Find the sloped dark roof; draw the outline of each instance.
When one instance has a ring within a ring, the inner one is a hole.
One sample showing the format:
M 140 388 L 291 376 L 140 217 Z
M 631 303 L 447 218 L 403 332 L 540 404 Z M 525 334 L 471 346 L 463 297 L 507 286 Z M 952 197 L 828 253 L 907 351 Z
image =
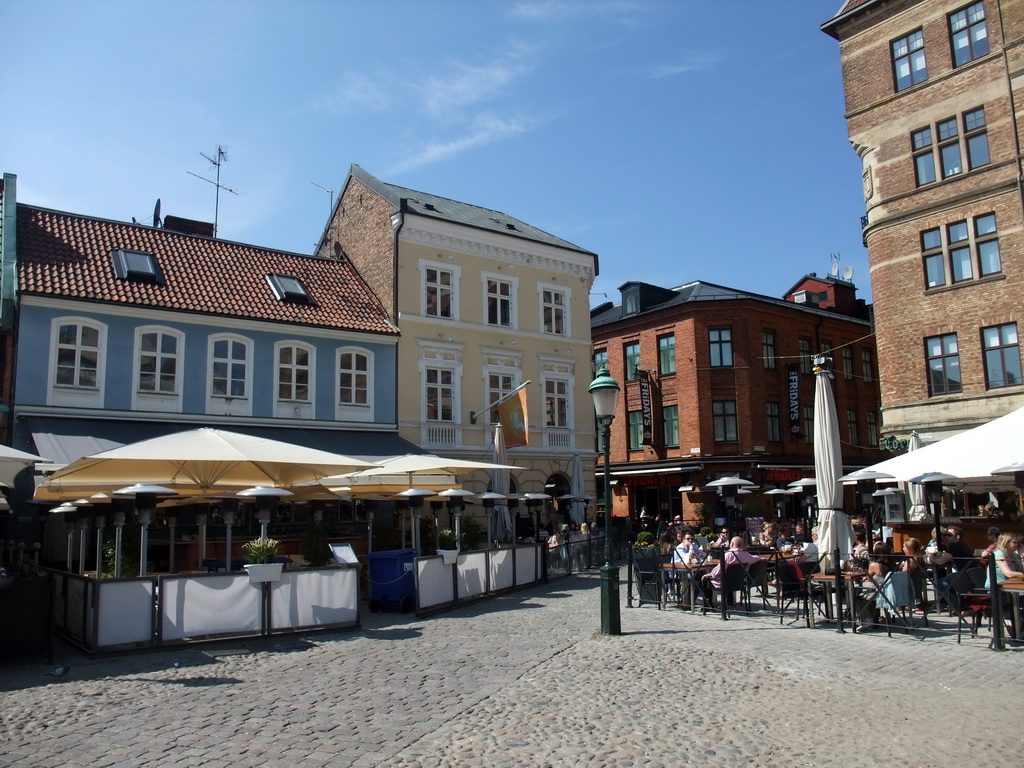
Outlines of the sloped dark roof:
M 291 253 L 145 226 L 50 210 L 19 204 L 17 237 L 19 289 L 22 293 L 307 325 L 396 335 L 397 329 L 387 321 L 384 310 L 351 263 Z M 116 277 L 111 252 L 117 248 L 155 255 L 164 280 L 160 285 Z M 309 304 L 278 300 L 265 277 L 273 273 L 290 275 L 304 282 L 312 300 Z
M 446 221 L 569 250 L 597 258 L 596 254 L 508 215 L 500 212 L 383 182 L 356 165 L 352 165 L 350 174 L 390 202 L 397 211 L 405 200 L 405 210 L 418 215 Z
M 835 29 L 838 24 L 850 17 L 863 7 L 880 2 L 882 0 L 845 0 L 837 13 L 830 19 L 820 25 L 821 30 L 838 40 Z
M 696 281 L 673 289 L 674 296 L 662 303 L 647 306 L 643 310 L 627 316 L 631 317 L 641 316 L 692 303 L 722 301 L 751 300 L 771 304 L 793 310 L 823 314 L 832 317 L 839 317 L 856 322 L 867 323 L 863 319 L 803 305 L 777 298 L 700 281 Z M 624 313 L 622 305 L 605 302 L 591 310 L 591 327 L 595 328 L 622 320 L 627 317 Z

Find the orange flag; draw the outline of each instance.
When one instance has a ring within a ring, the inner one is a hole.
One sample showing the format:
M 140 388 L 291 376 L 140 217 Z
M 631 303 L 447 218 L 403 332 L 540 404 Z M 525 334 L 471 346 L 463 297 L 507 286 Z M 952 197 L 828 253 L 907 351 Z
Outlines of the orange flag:
M 528 445 L 528 418 L 527 411 L 526 390 L 523 389 L 498 406 L 498 413 L 499 421 L 502 426 L 505 439 L 506 447 L 516 447 Z

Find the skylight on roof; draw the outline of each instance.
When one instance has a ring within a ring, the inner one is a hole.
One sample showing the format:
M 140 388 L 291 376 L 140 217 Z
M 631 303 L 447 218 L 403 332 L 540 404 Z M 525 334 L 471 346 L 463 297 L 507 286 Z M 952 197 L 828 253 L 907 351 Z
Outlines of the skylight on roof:
M 139 282 L 163 283 L 163 278 L 154 254 L 121 249 L 111 250 L 111 256 L 116 277 Z
M 302 281 L 293 276 L 276 273 L 267 274 L 267 279 L 276 297 L 280 300 L 310 304 L 312 300 L 307 288 Z

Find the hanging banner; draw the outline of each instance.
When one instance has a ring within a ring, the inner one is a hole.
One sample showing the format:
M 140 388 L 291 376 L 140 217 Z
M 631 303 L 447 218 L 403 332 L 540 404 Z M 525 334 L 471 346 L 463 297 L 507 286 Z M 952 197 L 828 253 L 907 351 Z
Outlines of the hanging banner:
M 641 403 L 643 424 L 643 437 L 642 444 L 648 446 L 654 446 L 653 433 L 653 413 L 650 375 L 648 371 L 642 370 L 638 370 Z
M 800 378 L 801 376 L 799 363 L 793 363 L 788 365 L 788 395 L 790 430 L 790 435 L 793 440 L 798 440 L 802 439 L 800 406 Z
M 528 420 L 526 396 L 526 390 L 522 389 L 514 395 L 498 406 L 499 421 L 504 432 L 506 448 L 525 446 L 528 445 Z

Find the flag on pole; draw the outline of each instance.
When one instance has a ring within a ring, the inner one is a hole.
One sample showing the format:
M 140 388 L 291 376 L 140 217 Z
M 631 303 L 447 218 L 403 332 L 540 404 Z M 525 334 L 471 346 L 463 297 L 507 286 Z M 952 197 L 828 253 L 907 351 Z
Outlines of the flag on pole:
M 516 447 L 528 445 L 528 424 L 526 391 L 524 388 L 499 405 L 498 410 L 499 422 L 502 426 L 504 434 L 506 447 Z

